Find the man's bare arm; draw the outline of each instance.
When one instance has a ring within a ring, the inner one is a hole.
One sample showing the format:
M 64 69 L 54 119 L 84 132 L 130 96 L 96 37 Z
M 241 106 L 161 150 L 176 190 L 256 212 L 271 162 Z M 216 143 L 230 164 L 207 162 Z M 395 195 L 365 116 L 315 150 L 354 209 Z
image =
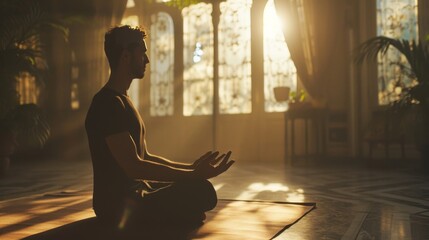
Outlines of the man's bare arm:
M 128 132 L 123 132 L 106 137 L 106 142 L 114 158 L 129 177 L 136 179 L 141 179 L 159 181 L 177 181 L 195 179 L 208 179 L 216 176 L 226 171 L 234 162 L 233 159 L 229 161 L 230 151 L 228 154 L 217 157 L 219 152 L 209 152 L 200 157 L 196 162 L 198 162 L 198 166 L 194 169 L 185 169 L 177 168 L 159 163 L 142 159 L 138 156 L 135 143 Z M 215 162 L 221 162 L 217 166 L 211 164 Z
M 190 164 L 173 161 L 169 159 L 156 155 L 148 153 L 146 142 L 145 140 L 143 144 L 144 154 L 143 159 L 146 160 L 155 162 L 160 164 L 165 165 L 176 168 L 183 169 L 192 170 L 195 168 L 193 164 Z
M 142 159 L 137 155 L 136 146 L 134 141 L 128 132 L 122 132 L 107 137 L 106 142 L 115 159 L 123 170 L 125 171 L 127 175 L 135 179 L 139 179 L 163 181 L 175 181 L 196 178 L 191 170 L 180 169 L 154 162 Z

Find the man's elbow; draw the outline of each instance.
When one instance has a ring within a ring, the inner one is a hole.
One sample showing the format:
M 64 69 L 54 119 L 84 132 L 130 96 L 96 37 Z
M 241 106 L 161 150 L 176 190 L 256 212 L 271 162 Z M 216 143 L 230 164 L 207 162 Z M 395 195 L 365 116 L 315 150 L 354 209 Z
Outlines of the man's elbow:
M 136 159 L 132 161 L 127 161 L 123 159 L 118 159 L 118 163 L 121 168 L 127 176 L 128 177 L 133 179 L 137 179 L 141 178 L 141 170 L 138 163 L 141 160 Z

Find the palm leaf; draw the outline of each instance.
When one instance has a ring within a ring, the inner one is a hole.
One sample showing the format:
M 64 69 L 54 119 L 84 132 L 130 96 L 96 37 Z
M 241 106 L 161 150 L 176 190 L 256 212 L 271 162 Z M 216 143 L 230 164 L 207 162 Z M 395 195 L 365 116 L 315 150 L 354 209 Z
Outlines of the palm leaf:
M 51 130 L 43 113 L 37 105 L 33 104 L 23 104 L 14 109 L 8 117 L 7 121 L 8 120 L 12 126 L 12 128 L 17 134 L 18 141 L 22 146 L 41 147 L 45 144 L 48 139 L 50 135 Z
M 15 79 L 21 72 L 27 72 L 36 77 L 37 84 L 43 84 L 43 72 L 47 67 L 42 50 L 43 46 L 41 42 L 39 34 L 46 28 L 50 28 L 58 31 L 66 40 L 68 36 L 68 29 L 64 23 L 71 23 L 66 19 L 59 19 L 51 18 L 41 7 L 38 1 L 18 0 L 1 0 L 0 6 L 0 82 L 3 87 L 6 84 L 15 84 Z
M 379 36 L 370 39 L 364 42 L 357 50 L 356 58 L 355 60 L 358 64 L 362 64 L 364 60 L 372 59 L 376 59 L 379 54 L 384 55 L 386 54 L 388 50 L 392 47 L 401 53 L 407 60 L 410 66 L 410 70 L 409 73 L 410 77 L 416 78 L 419 83 L 428 82 L 429 72 L 429 53 L 427 44 L 423 42 L 418 43 L 414 41 L 410 41 L 402 39 L 395 39 L 383 36 Z M 407 68 L 402 65 L 403 70 Z
M 17 132 L 21 145 L 41 146 L 46 142 L 49 137 L 50 133 L 49 125 L 43 117 L 36 105 L 19 105 L 16 87 L 17 78 L 21 73 L 26 72 L 34 76 L 38 84 L 43 84 L 43 74 L 47 67 L 43 52 L 44 47 L 40 38 L 40 33 L 47 29 L 52 29 L 60 33 L 66 41 L 68 37 L 68 29 L 66 26 L 68 19 L 57 19 L 53 18 L 43 10 L 38 1 L 22 0 L 0 0 L 0 125 L 12 128 Z
M 1 49 L 5 49 L 14 47 L 23 43 L 27 39 L 37 34 L 37 29 L 43 21 L 44 15 L 36 1 L 32 1 L 25 4 L 21 1 L 16 1 L 16 3 L 7 5 L 7 8 L 2 11 L 2 15 L 1 19 L 2 21 L 1 28 L 0 32 L 2 36 L 0 44 Z

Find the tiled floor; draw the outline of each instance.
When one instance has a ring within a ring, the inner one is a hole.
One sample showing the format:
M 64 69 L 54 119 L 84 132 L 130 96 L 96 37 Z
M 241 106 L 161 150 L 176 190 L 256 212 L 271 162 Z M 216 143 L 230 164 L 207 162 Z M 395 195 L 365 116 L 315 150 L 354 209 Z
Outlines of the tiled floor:
M 376 170 L 358 166 L 342 166 L 337 164 L 321 167 L 287 167 L 280 163 L 237 163 L 226 173 L 211 181 L 217 189 L 219 198 L 230 199 L 253 199 L 275 201 L 304 202 L 317 202 L 317 208 L 284 232 L 279 239 L 297 240 L 332 239 L 356 239 L 360 240 L 373 239 L 387 240 L 402 239 L 429 239 L 429 177 L 406 168 L 385 170 Z M 62 162 L 45 160 L 41 162 L 23 162 L 12 165 L 7 178 L 0 180 L 0 201 L 33 195 L 57 192 L 66 190 L 71 191 L 91 191 L 92 185 L 92 168 L 89 160 L 74 162 L 70 161 Z

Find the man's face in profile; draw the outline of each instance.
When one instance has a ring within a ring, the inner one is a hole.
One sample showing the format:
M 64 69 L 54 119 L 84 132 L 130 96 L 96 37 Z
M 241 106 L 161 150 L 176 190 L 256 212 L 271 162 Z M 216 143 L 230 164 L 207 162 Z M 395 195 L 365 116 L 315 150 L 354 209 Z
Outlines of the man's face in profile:
M 140 44 L 136 47 L 133 49 L 132 54 L 133 57 L 131 63 L 131 72 L 134 78 L 138 78 L 140 79 L 144 77 L 145 69 L 146 71 L 146 66 L 149 62 L 149 59 L 147 55 L 147 46 L 144 40 L 142 40 Z

